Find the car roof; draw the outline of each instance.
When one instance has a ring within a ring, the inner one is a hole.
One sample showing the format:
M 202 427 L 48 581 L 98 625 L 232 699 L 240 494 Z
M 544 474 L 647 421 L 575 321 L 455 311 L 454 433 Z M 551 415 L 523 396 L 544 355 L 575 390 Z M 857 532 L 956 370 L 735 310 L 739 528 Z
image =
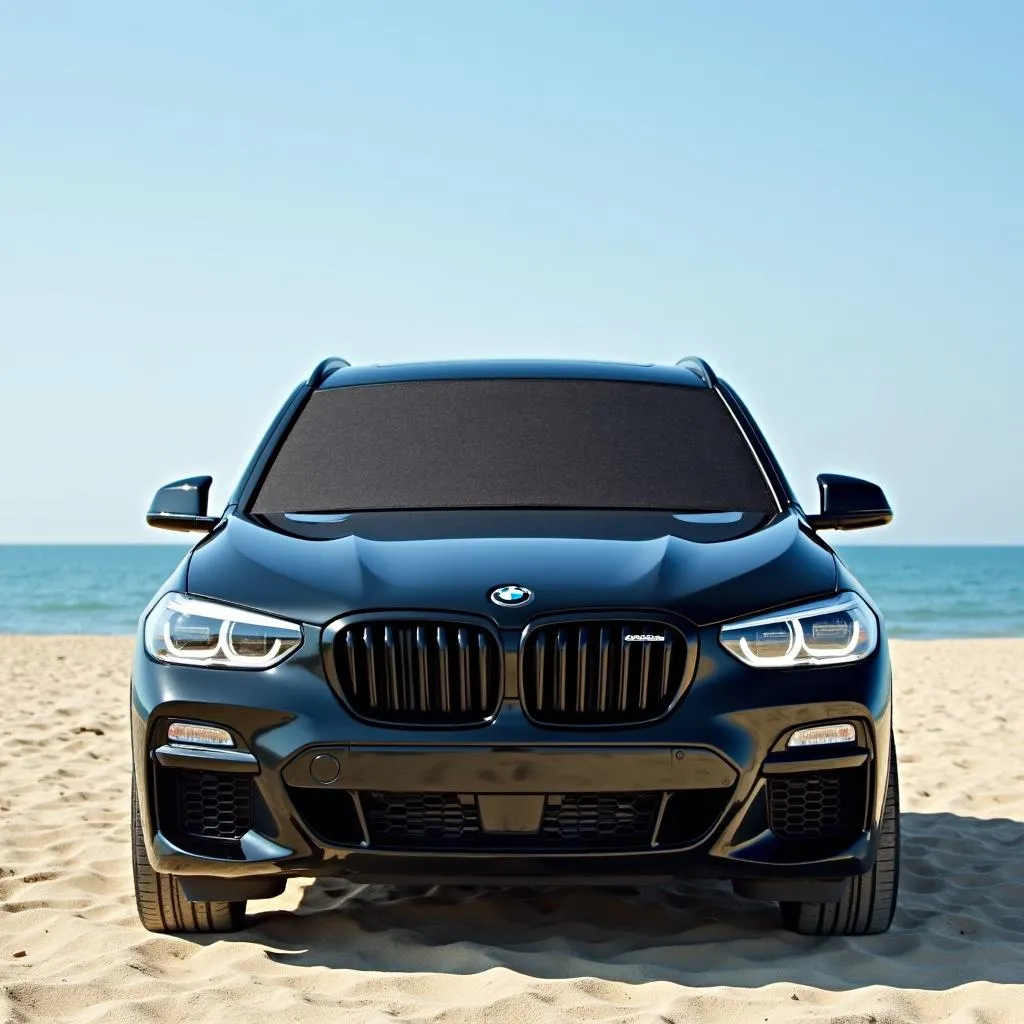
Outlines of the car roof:
M 341 366 L 326 374 L 319 384 L 320 390 L 371 384 L 430 380 L 505 379 L 572 379 L 615 380 L 672 385 L 707 389 L 710 383 L 692 367 L 603 361 L 536 359 L 496 360 L 460 360 L 350 366 Z

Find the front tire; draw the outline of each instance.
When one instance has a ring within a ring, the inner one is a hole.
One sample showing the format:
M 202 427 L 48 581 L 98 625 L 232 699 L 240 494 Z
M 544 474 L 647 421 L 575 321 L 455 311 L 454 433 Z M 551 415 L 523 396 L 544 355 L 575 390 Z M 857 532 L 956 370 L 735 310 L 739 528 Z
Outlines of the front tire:
M 886 795 L 880 827 L 879 844 L 875 865 L 866 874 L 848 879 L 842 900 L 829 903 L 781 902 L 780 906 L 784 927 L 803 935 L 837 935 L 854 936 L 880 934 L 889 929 L 895 912 L 899 882 L 900 848 L 900 818 L 898 772 L 895 744 L 894 740 L 891 746 Z
M 244 926 L 246 901 L 211 901 L 194 903 L 187 900 L 175 875 L 156 872 L 148 861 L 142 829 L 136 783 L 133 776 L 131 799 L 131 826 L 132 860 L 137 911 L 142 924 L 148 931 L 162 933 L 192 933 L 233 932 Z

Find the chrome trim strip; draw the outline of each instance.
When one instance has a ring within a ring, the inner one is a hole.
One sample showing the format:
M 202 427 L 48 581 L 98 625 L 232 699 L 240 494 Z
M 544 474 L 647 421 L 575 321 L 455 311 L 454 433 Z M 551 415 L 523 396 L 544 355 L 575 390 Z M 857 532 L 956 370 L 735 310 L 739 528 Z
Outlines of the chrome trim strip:
M 350 796 L 355 808 L 359 825 L 362 832 L 363 838 L 361 845 L 367 848 L 370 844 L 370 836 L 367 822 L 363 810 L 359 791 L 350 791 Z
M 274 842 L 257 832 L 251 829 L 240 838 L 241 849 L 246 861 L 252 862 L 267 861 L 276 861 L 292 855 L 293 851 Z
M 659 847 L 658 836 L 669 799 L 669 792 L 663 790 L 653 829 L 652 828 L 650 847 L 655 848 Z
M 790 758 L 774 760 L 766 760 L 762 766 L 763 774 L 771 775 L 812 772 L 861 767 L 868 762 L 869 756 L 867 752 L 860 752 L 830 757 L 824 756 L 802 759 L 794 759 Z
M 259 763 L 253 754 L 238 750 L 222 748 L 207 748 L 169 743 L 154 749 L 151 756 L 160 764 L 167 767 L 229 772 L 254 773 L 260 772 Z
M 240 861 L 236 858 L 223 858 L 189 852 L 173 843 L 160 831 L 156 832 L 152 840 L 153 852 L 159 857 L 183 858 L 186 864 L 199 866 L 205 864 L 230 866 L 235 869 L 243 865 L 253 866 L 268 863 L 268 873 L 277 871 L 274 862 L 293 855 L 295 851 L 276 844 L 258 833 L 251 830 L 239 840 L 245 861 Z M 202 870 L 186 869 L 185 873 L 202 874 Z M 176 867 L 174 872 L 181 873 L 182 867 Z M 237 874 L 236 870 L 229 873 Z

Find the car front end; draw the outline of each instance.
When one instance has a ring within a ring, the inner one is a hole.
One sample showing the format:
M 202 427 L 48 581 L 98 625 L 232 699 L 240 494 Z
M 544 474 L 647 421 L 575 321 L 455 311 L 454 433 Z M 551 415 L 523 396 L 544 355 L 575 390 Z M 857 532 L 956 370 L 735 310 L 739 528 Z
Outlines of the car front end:
M 731 879 L 739 894 L 797 905 L 839 905 L 853 880 L 872 870 L 878 857 L 892 760 L 891 673 L 882 619 L 866 594 L 795 506 L 733 512 L 644 509 L 422 509 L 415 511 L 267 511 L 241 502 L 188 555 L 142 616 L 132 678 L 132 742 L 139 826 L 151 870 L 176 879 L 188 901 L 237 901 L 274 896 L 292 876 L 331 876 L 363 882 L 543 885 L 660 882 L 687 876 Z

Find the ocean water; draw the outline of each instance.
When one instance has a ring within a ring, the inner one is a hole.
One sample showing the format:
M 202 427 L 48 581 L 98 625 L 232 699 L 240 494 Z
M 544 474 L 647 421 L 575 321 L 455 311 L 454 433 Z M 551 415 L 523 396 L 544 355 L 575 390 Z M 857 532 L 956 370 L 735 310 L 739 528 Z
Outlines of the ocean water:
M 915 638 L 1024 636 L 1024 547 L 882 547 L 852 546 L 840 549 L 844 561 L 867 588 L 881 608 L 891 636 Z M 141 610 L 188 549 L 172 545 L 54 546 L 0 546 L 0 633 L 29 634 L 126 634 L 134 631 Z
M 0 633 L 27 634 L 125 634 L 134 632 L 142 609 L 189 549 L 185 545 L 1 545 L 0 550 Z
M 912 638 L 1024 636 L 1024 547 L 912 547 L 852 546 L 838 549 L 843 560 L 869 592 L 881 610 L 891 636 Z

